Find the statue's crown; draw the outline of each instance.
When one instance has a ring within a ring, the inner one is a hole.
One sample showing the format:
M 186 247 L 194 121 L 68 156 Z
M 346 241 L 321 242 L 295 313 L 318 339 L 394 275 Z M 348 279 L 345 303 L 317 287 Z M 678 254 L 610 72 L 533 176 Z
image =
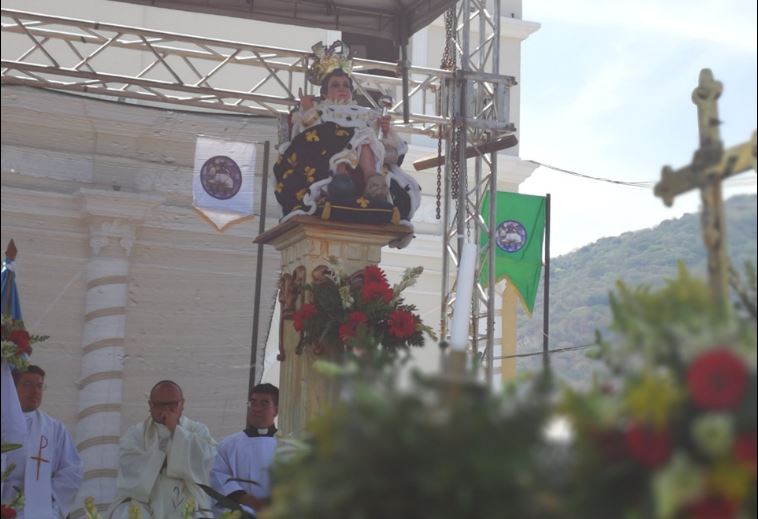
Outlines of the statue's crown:
M 313 84 L 320 85 L 325 77 L 334 70 L 338 68 L 343 70 L 346 74 L 350 74 L 352 67 L 352 60 L 350 54 L 350 49 L 344 42 L 337 40 L 328 47 L 321 42 L 312 46 L 312 63 L 307 72 L 307 79 Z

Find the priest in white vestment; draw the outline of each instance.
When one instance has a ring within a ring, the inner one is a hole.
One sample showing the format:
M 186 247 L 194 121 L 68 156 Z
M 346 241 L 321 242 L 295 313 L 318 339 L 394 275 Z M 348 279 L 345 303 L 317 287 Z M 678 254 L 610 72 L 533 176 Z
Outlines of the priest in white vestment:
M 209 473 L 216 451 L 216 444 L 205 425 L 182 416 L 184 401 L 181 389 L 174 381 L 161 381 L 151 390 L 149 403 L 150 415 L 145 421 L 130 427 L 120 440 L 117 497 L 106 517 L 112 519 L 128 519 L 130 506 L 135 504 L 141 508 L 141 519 L 181 519 L 190 499 L 194 500 L 194 517 L 205 517 L 209 514 L 197 511 L 209 509 L 209 503 L 205 493 L 196 483 L 208 484 Z
M 16 464 L 2 488 L 2 503 L 11 502 L 16 491 L 13 487 L 18 487 L 24 494 L 24 507 L 17 512 L 17 519 L 62 519 L 68 514 L 81 484 L 83 476 L 83 465 L 69 433 L 63 423 L 53 418 L 39 409 L 45 387 L 44 381 L 45 373 L 39 366 L 30 365 L 26 372 L 14 372 L 13 377 L 19 402 L 24 415 L 26 431 L 23 447 L 7 453 L 7 465 Z
M 278 443 L 274 421 L 278 411 L 278 388 L 270 384 L 259 384 L 254 387 L 248 400 L 247 423 L 246 429 L 223 439 L 219 446 L 211 474 L 211 484 L 215 490 L 239 503 L 246 511 L 256 514 L 269 504 L 271 489 L 269 471 Z M 238 481 L 234 478 L 255 482 Z

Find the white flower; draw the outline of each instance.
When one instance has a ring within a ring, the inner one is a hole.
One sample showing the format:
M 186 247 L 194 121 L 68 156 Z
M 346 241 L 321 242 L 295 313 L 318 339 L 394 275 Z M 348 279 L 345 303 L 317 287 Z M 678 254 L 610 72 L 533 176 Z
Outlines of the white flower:
M 704 475 L 697 465 L 691 461 L 688 455 L 682 452 L 676 452 L 666 466 L 655 474 L 653 478 L 653 491 L 655 498 L 656 516 L 665 519 L 674 517 L 683 504 L 693 501 L 703 493 L 706 481 Z
M 729 452 L 733 443 L 734 437 L 734 425 L 732 417 L 725 413 L 720 413 L 710 412 L 702 415 L 696 418 L 692 423 L 690 432 L 696 446 L 705 454 L 713 458 L 717 458 Z

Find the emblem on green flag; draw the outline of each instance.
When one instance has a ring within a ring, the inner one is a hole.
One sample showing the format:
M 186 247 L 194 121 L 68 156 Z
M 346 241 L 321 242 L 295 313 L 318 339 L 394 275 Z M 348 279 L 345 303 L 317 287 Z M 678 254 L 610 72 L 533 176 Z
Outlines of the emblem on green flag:
M 495 278 L 496 282 L 506 277 L 518 290 L 525 306 L 530 314 L 532 313 L 542 268 L 542 252 L 545 224 L 545 197 L 506 192 L 498 192 L 496 200 L 496 220 L 495 227 L 490 234 L 495 239 Z M 482 267 L 480 281 L 485 286 L 488 281 L 488 267 L 487 258 L 483 257 L 481 263 Z M 490 203 L 489 193 L 486 193 L 482 206 L 482 217 L 488 219 Z M 491 237 L 482 232 L 480 239 L 481 245 L 486 245 Z

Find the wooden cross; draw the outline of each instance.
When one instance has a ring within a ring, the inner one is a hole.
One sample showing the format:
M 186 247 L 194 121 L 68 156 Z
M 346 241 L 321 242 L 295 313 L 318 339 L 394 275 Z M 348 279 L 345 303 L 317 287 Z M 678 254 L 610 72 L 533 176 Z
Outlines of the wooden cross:
M 711 69 L 701 69 L 698 86 L 693 90 L 692 97 L 693 103 L 697 106 L 700 146 L 693 156 L 692 163 L 675 171 L 669 166 L 664 166 L 661 173 L 661 179 L 654 188 L 655 195 L 661 197 L 666 206 L 672 206 L 674 197 L 695 188 L 700 189 L 702 205 L 701 222 L 703 238 L 708 254 L 708 276 L 713 300 L 724 309 L 728 299 L 728 274 L 729 264 L 725 248 L 725 235 L 721 184 L 723 180 L 738 173 L 756 168 L 756 135 L 754 131 L 751 140 L 724 150 L 720 135 L 717 101 L 723 90 L 722 82 L 715 81 Z
M 36 480 L 39 480 L 40 467 L 41 463 L 45 462 L 49 462 L 49 460 L 42 458 L 42 450 L 48 446 L 48 440 L 45 435 L 41 435 L 40 438 L 39 450 L 38 451 L 37 456 L 30 456 L 31 459 L 37 461 Z

